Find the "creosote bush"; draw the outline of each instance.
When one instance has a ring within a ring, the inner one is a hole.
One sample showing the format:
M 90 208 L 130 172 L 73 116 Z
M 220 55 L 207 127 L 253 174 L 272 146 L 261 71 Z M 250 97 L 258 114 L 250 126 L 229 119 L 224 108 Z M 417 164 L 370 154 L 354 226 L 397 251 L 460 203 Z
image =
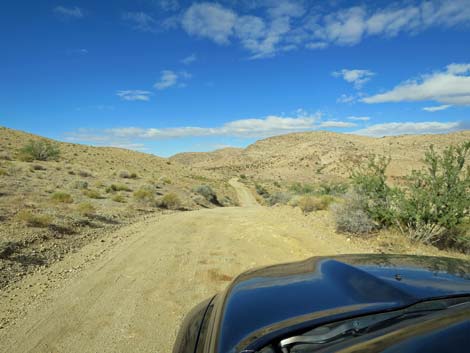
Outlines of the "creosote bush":
M 175 209 L 180 209 L 182 205 L 181 201 L 177 194 L 173 193 L 169 193 L 165 195 L 164 195 L 159 202 L 159 206 L 168 209 L 177 210 Z
M 59 147 L 55 144 L 48 141 L 42 140 L 37 141 L 31 141 L 19 150 L 19 159 L 25 161 L 30 161 L 37 160 L 41 161 L 54 160 L 58 159 L 60 152 Z
M 78 204 L 76 209 L 79 214 L 83 216 L 90 217 L 94 216 L 96 213 L 96 207 L 94 206 L 89 202 L 83 202 L 83 203 Z
M 16 218 L 28 226 L 33 227 L 43 228 L 47 227 L 52 224 L 53 219 L 52 216 L 48 215 L 33 213 L 30 211 L 26 210 L 22 210 L 17 214 Z
M 52 201 L 59 203 L 72 203 L 73 201 L 73 199 L 71 195 L 67 193 L 58 191 L 60 192 L 54 192 L 51 196 Z
M 150 204 L 155 202 L 155 193 L 153 189 L 149 187 L 142 187 L 134 192 L 133 195 L 134 197 L 137 201 L 145 203 Z
M 425 169 L 414 171 L 407 177 L 403 186 L 397 187 L 390 187 L 386 182 L 385 172 L 390 159 L 379 157 L 372 157 L 366 167 L 355 171 L 352 176 L 355 192 L 360 196 L 354 207 L 363 211 L 379 227 L 397 227 L 412 240 L 430 244 L 435 243 L 445 246 L 456 247 L 466 252 L 470 252 L 470 236 L 467 231 L 470 213 L 470 168 L 466 162 L 470 147 L 470 141 L 457 146 L 449 146 L 438 154 L 432 145 L 425 154 L 424 159 Z

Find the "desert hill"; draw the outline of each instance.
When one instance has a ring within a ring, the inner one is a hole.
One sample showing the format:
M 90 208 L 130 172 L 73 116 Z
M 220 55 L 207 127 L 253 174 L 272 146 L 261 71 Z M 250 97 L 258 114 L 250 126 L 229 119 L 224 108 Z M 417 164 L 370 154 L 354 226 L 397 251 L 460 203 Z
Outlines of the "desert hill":
M 258 141 L 244 149 L 224 149 L 206 153 L 183 153 L 174 155 L 170 160 L 192 167 L 199 170 L 212 171 L 232 176 L 244 174 L 258 180 L 298 181 L 311 182 L 332 179 L 340 179 L 348 177 L 352 168 L 366 159 L 370 153 L 374 154 L 390 156 L 392 160 L 388 172 L 392 180 L 406 175 L 413 169 L 420 168 L 424 153 L 432 143 L 438 151 L 448 145 L 470 140 L 470 130 L 446 134 L 420 135 L 408 135 L 376 138 L 322 131 L 298 133 L 294 133 L 272 137 Z
M 153 155 L 117 148 L 88 146 L 54 141 L 28 133 L 0 127 L 0 287 L 18 273 L 26 273 L 32 268 L 61 258 L 66 252 L 79 248 L 92 238 L 99 237 L 116 228 L 152 214 L 236 205 L 236 195 L 227 182 L 211 171 L 191 171 L 189 167 Z M 26 160 L 20 156 L 20 150 L 32 141 L 47 141 L 58 147 L 60 153 L 57 160 Z M 217 203 L 196 191 L 202 185 L 208 187 L 216 193 Z

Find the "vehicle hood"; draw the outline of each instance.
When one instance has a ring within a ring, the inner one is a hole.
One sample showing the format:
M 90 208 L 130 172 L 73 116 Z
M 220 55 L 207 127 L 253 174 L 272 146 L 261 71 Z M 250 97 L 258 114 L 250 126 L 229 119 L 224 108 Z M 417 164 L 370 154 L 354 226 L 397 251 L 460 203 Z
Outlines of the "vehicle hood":
M 369 255 L 348 255 L 333 257 L 316 257 L 304 261 L 272 266 L 246 272 L 236 278 L 221 297 L 217 346 L 217 352 L 234 352 L 265 335 L 285 327 L 301 327 L 307 320 L 312 324 L 332 321 L 346 317 L 394 309 L 410 305 L 420 301 L 451 296 L 470 295 L 470 262 L 449 258 L 397 255 Z

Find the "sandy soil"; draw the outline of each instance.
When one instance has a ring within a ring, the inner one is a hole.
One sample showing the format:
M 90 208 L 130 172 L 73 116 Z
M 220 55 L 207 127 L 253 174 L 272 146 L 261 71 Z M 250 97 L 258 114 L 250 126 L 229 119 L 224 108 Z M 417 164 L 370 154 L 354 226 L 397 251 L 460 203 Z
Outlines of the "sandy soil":
M 0 328 L 0 352 L 170 352 L 180 323 L 185 313 L 195 304 L 225 287 L 232 277 L 247 269 L 275 263 L 304 259 L 310 256 L 373 251 L 334 233 L 325 213 L 318 212 L 314 224 L 297 209 L 286 207 L 273 208 L 257 207 L 253 195 L 239 182 L 232 180 L 231 184 L 238 192 L 243 207 L 209 209 L 158 216 L 120 229 L 109 240 L 92 243 L 49 268 L 28 277 L 16 285 L 0 293 Z

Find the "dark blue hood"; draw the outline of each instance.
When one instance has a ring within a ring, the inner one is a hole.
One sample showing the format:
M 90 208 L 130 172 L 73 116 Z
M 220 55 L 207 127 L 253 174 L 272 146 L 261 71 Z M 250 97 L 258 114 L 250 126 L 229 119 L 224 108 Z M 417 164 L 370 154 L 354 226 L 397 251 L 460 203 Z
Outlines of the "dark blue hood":
M 313 258 L 305 261 L 268 267 L 247 272 L 239 276 L 226 291 L 221 303 L 219 322 L 218 352 L 234 352 L 260 337 L 286 327 L 305 324 L 308 320 L 312 323 L 322 323 L 345 317 L 387 310 L 391 310 L 425 300 L 451 296 L 470 295 L 470 262 L 447 258 L 392 255 L 349 255 L 324 258 Z

